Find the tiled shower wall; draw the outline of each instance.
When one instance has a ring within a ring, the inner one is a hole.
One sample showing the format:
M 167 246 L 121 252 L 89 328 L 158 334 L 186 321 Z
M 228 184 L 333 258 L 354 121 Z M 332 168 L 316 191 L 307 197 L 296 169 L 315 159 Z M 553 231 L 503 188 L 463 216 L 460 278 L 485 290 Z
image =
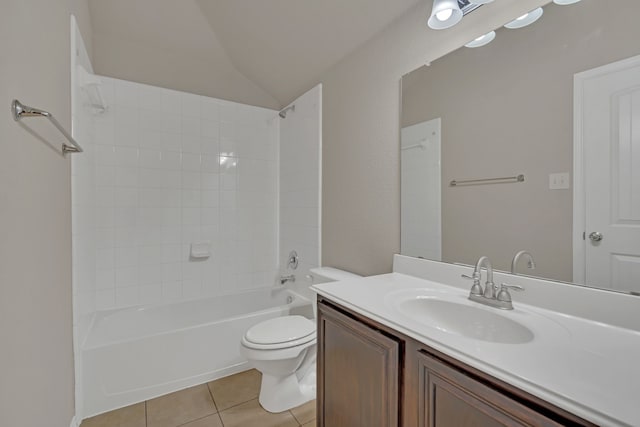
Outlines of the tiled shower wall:
M 257 287 L 273 286 L 278 269 L 278 124 L 275 111 L 104 77 L 102 89 L 109 107 L 106 112 L 92 117 L 95 124 L 95 173 L 94 177 L 95 219 L 95 309 L 102 309 L 219 295 Z M 199 259 L 190 258 L 190 244 L 211 243 L 211 258 Z

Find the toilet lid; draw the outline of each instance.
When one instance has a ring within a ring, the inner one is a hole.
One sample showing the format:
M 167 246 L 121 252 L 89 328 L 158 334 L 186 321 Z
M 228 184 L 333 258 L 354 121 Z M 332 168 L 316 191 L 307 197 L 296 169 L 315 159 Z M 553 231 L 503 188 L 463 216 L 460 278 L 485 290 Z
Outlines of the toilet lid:
M 245 335 L 245 339 L 250 342 L 257 344 L 273 344 L 284 343 L 300 339 L 309 336 L 315 332 L 315 324 L 307 318 L 297 315 L 292 315 L 270 319 L 260 323 L 250 328 Z

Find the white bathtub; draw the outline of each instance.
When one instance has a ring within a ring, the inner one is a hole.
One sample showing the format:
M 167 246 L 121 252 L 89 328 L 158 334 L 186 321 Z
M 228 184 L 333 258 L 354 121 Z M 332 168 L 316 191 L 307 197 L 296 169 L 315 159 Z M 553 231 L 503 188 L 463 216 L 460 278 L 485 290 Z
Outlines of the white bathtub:
M 261 321 L 293 312 L 311 316 L 311 301 L 284 288 L 269 288 L 201 300 L 189 301 L 166 305 L 138 307 L 100 312 L 96 316 L 82 348 L 82 373 L 84 417 L 90 416 L 142 401 L 184 388 L 220 378 L 248 368 L 247 361 L 240 355 L 240 341 L 246 329 Z

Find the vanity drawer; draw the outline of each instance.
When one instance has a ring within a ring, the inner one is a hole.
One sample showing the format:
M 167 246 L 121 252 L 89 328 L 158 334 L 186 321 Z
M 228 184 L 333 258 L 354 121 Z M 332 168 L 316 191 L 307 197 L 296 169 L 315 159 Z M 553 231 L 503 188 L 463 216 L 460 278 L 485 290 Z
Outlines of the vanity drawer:
M 420 373 L 418 399 L 419 427 L 481 427 L 526 426 L 554 427 L 559 426 L 590 426 L 591 424 L 565 418 L 548 407 L 537 406 L 532 402 L 526 402 L 497 389 L 490 384 L 463 371 L 421 350 L 417 356 Z

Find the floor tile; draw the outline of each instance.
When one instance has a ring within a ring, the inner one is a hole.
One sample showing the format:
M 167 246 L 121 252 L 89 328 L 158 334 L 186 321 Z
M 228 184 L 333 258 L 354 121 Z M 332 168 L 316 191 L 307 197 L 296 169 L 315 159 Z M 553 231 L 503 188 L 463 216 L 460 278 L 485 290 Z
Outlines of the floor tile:
M 311 401 L 298 407 L 291 409 L 291 412 L 299 423 L 302 424 L 308 423 L 310 421 L 315 420 L 316 416 L 316 400 Z
M 277 414 L 273 414 L 266 411 L 260 406 L 257 399 L 235 406 L 220 413 L 223 423 L 225 427 L 298 427 L 299 425 L 291 413 L 287 411 Z
M 253 369 L 248 371 L 243 372 L 233 375 L 208 383 L 216 405 L 219 411 L 221 411 L 244 402 L 257 398 L 259 394 L 261 379 L 261 375 L 259 371 Z
M 179 427 L 223 427 L 223 425 L 218 414 L 214 414 L 204 418 L 184 424 Z
M 147 427 L 175 427 L 191 421 L 199 419 L 217 412 L 216 408 L 210 394 L 207 386 L 203 384 L 153 399 L 147 402 Z
M 303 427 L 316 427 L 316 421 L 315 419 L 311 421 L 301 426 Z
M 145 403 L 143 402 L 116 410 L 87 419 L 81 423 L 81 427 L 146 427 L 145 414 Z

